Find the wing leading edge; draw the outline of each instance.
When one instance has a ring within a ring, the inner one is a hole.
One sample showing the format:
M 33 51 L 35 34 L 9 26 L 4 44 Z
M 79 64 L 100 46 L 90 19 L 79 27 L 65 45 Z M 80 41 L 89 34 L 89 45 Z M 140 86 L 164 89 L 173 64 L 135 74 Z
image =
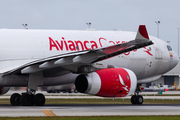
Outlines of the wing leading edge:
M 67 54 L 54 56 L 43 59 L 41 59 L 37 61 L 31 62 L 29 63 L 12 70 L 4 73 L 3 75 L 14 74 L 30 74 L 57 67 L 61 67 L 71 72 L 78 73 L 84 73 L 91 72 L 94 70 L 86 71 L 79 71 L 79 68 L 82 68 L 80 67 L 90 65 L 96 62 L 116 56 L 123 53 L 127 52 L 144 47 L 150 45 L 154 44 L 153 43 L 149 38 L 145 25 L 140 25 L 135 39 L 125 43 L 114 45 L 107 47 L 95 49 L 88 50 L 84 51 L 80 51 Z

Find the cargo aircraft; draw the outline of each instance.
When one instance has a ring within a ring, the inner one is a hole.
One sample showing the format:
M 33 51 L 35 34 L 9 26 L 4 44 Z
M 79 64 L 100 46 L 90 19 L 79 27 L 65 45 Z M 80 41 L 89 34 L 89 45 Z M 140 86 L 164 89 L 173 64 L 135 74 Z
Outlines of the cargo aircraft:
M 134 94 L 131 98 L 131 104 L 143 104 L 143 97 L 139 93 L 141 90 L 140 86 L 144 83 L 148 83 L 157 80 L 163 74 L 167 72 L 176 66 L 179 59 L 177 55 L 167 43 L 157 38 L 148 35 L 145 25 L 140 25 L 137 33 L 124 31 L 101 31 L 79 30 L 33 30 L 3 29 L 0 30 L 0 95 L 4 94 L 8 91 L 10 87 L 27 87 L 27 90 L 21 94 L 16 93 L 12 94 L 10 99 L 11 105 L 16 106 L 22 105 L 23 106 L 33 106 L 31 105 L 42 106 L 45 104 L 45 95 L 38 93 L 36 95 L 37 87 L 46 86 L 63 85 L 73 83 L 75 84 L 77 90 L 82 93 L 105 97 L 125 97 Z

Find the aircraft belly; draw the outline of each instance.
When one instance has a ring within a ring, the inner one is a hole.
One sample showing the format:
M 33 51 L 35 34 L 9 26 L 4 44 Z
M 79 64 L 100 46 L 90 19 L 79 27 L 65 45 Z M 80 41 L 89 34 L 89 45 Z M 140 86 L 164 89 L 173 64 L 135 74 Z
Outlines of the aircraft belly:
M 20 75 L 14 75 L 2 76 L 1 74 L 0 79 L 0 87 L 4 87 L 2 86 L 7 87 L 16 87 L 14 86 L 22 87 L 27 86 L 28 82 L 28 76 L 26 75 L 21 76 L 23 75 L 19 76 Z
M 27 75 L 9 75 L 7 76 L 0 76 L 0 88 L 1 86 L 6 87 L 26 87 L 28 84 L 29 76 Z M 62 76 L 53 77 L 49 77 L 43 78 L 43 85 L 41 86 L 45 86 L 60 85 L 65 84 L 74 83 L 76 78 L 78 75 L 79 74 L 67 73 L 69 74 L 60 75 Z
M 44 80 L 44 86 L 54 85 L 58 85 L 67 84 L 74 83 L 76 78 L 78 75 L 78 74 L 69 73 L 58 77 L 46 78 L 42 79 Z

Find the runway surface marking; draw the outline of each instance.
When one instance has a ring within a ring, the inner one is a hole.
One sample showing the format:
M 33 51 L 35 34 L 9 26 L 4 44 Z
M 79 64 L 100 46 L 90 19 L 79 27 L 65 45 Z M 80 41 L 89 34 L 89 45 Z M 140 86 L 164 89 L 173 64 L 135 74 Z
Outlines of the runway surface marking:
M 101 104 L 87 104 L 82 105 L 72 104 L 73 105 L 65 104 L 53 104 L 55 105 L 48 104 L 50 105 L 40 106 L 13 106 L 7 105 L 9 106 L 4 105 L 0 105 L 0 117 L 5 117 L 9 116 L 14 117 L 37 116 L 106 116 L 117 115 L 121 116 L 130 115 L 174 115 L 180 115 L 180 104 L 168 104 L 170 105 L 164 104 L 160 105 L 156 104 L 150 105 L 152 104 L 139 105 L 141 106 L 135 105 L 128 105 L 108 104 L 101 105 Z
M 42 110 L 43 113 L 47 116 L 58 116 L 52 112 L 52 110 Z

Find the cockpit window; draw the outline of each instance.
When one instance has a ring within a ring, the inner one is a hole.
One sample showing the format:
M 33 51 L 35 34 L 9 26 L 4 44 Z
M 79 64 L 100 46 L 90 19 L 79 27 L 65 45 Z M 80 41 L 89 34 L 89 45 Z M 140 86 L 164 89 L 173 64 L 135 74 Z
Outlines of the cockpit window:
M 167 47 L 168 51 L 172 51 L 172 49 L 168 44 Z

